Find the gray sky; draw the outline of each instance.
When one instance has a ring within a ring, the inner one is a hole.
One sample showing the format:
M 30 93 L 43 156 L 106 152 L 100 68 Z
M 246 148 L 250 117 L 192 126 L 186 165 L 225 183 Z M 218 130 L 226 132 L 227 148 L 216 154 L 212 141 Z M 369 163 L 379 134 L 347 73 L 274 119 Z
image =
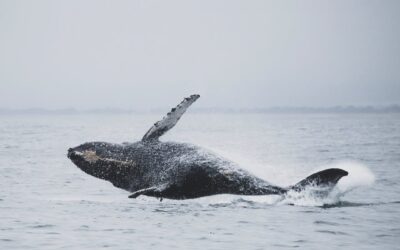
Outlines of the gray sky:
M 283 106 L 380 105 L 400 103 L 400 1 L 377 0 L 309 1 L 223 1 L 213 0 L 191 1 L 187 0 L 177 1 L 153 0 L 131 1 L 76 0 L 60 1 L 32 1 L 0 0 L 0 108 L 27 108 L 34 107 L 57 108 L 73 107 L 81 109 L 111 107 L 128 108 L 156 108 L 175 105 L 182 97 L 194 93 L 203 95 L 196 107 L 229 107 L 233 108 Z

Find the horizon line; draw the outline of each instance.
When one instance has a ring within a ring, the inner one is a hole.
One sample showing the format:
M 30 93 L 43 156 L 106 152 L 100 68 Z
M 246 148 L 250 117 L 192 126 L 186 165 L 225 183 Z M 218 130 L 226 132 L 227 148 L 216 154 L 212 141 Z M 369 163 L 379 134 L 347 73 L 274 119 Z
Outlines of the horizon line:
M 294 106 L 278 106 L 266 107 L 244 108 L 209 107 L 201 108 L 192 108 L 190 112 L 197 113 L 400 113 L 400 105 L 396 104 L 391 105 L 378 106 L 370 105 L 357 106 L 351 105 L 340 105 L 324 107 Z M 58 108 L 54 109 L 48 108 L 0 108 L 0 115 L 15 114 L 118 114 L 141 113 L 139 114 L 148 113 L 155 113 L 166 112 L 168 109 L 159 108 L 145 109 L 119 108 L 111 107 L 106 107 L 102 108 L 81 109 L 73 108 Z

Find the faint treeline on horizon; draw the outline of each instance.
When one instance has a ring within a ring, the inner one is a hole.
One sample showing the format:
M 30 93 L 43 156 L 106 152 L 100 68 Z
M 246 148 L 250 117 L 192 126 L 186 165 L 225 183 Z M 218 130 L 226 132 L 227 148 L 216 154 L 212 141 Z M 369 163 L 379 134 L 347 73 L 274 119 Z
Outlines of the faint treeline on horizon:
M 194 108 L 189 112 L 196 113 L 400 113 L 400 105 L 390 105 L 388 106 L 344 106 L 322 107 L 286 107 L 284 106 L 280 107 L 258 108 L 219 108 L 215 107 L 205 108 Z M 57 109 L 36 108 L 22 109 L 0 108 L 0 115 L 17 115 L 21 114 L 40 115 L 63 115 L 86 114 L 136 114 L 159 113 L 167 112 L 169 109 L 161 109 L 161 108 L 145 110 L 146 109 L 132 109 L 110 108 L 88 109 L 81 110 L 73 108 Z

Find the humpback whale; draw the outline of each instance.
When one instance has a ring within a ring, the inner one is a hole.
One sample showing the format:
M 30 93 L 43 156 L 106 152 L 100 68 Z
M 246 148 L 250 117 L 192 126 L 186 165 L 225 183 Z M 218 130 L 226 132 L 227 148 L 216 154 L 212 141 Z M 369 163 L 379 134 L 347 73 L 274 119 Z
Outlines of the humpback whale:
M 343 176 L 349 175 L 345 170 L 334 168 L 327 169 L 313 174 L 293 185 L 288 187 L 281 187 L 273 185 L 241 168 L 237 164 L 200 147 L 186 143 L 168 142 L 163 142 L 158 139 L 176 125 L 189 106 L 193 104 L 200 96 L 195 94 L 185 99 L 168 113 L 165 117 L 153 125 L 138 142 L 117 144 L 104 142 L 90 142 L 68 149 L 68 158 L 83 171 L 92 176 L 109 181 L 115 186 L 130 192 L 129 198 L 135 198 L 141 195 L 163 198 L 176 199 L 187 199 L 218 194 L 259 195 L 284 195 L 290 191 L 299 192 L 310 186 L 323 188 L 329 192 Z

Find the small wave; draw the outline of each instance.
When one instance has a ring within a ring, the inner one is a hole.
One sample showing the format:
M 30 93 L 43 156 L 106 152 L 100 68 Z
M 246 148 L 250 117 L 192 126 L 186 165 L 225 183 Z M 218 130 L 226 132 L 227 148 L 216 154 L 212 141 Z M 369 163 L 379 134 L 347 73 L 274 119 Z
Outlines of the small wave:
M 314 221 L 314 224 L 319 225 L 326 225 L 333 226 L 337 226 L 340 224 L 333 222 L 326 221 L 320 220 L 316 220 L 318 221 Z
M 366 206 L 379 205 L 383 203 L 357 203 L 345 201 L 337 201 L 339 202 L 328 204 L 324 204 L 320 207 L 325 208 L 332 208 L 349 207 L 355 207 Z
M 55 227 L 55 225 L 49 224 L 40 224 L 38 225 L 34 225 L 29 227 L 32 228 L 39 229 L 46 228 L 50 228 Z
M 316 230 L 316 232 L 328 234 L 339 235 L 348 235 L 350 234 L 340 231 L 324 230 Z
M 233 207 L 252 208 L 256 208 L 262 206 L 276 205 L 283 197 L 279 195 L 270 195 L 254 196 L 234 195 L 230 195 L 224 194 L 222 195 L 218 195 L 206 197 L 198 199 L 202 204 L 206 204 L 212 207 Z
M 400 202 L 400 201 L 386 202 L 367 203 L 358 203 L 346 201 L 338 201 L 337 203 L 327 204 L 322 205 L 321 207 L 324 208 L 332 208 L 349 207 L 353 207 L 370 206 L 389 205 L 392 204 L 399 204 Z

